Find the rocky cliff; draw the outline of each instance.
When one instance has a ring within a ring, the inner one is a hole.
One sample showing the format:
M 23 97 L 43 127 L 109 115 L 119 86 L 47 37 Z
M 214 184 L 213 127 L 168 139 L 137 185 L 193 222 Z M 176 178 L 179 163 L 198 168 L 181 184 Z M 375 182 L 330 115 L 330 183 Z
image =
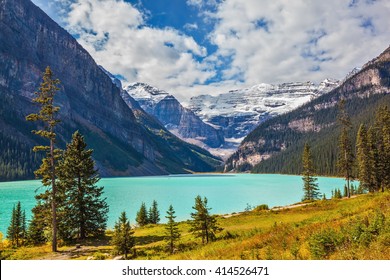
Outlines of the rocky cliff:
M 42 73 L 46 66 L 50 66 L 56 77 L 62 80 L 56 102 L 61 108 L 60 113 L 61 123 L 58 128 L 60 146 L 70 139 L 71 133 L 77 129 L 86 136 L 87 142 L 95 151 L 94 155 L 102 175 L 144 175 L 186 172 L 188 166 L 169 149 L 161 149 L 162 144 L 157 136 L 150 135 L 147 129 L 140 124 L 120 95 L 120 91 L 82 46 L 69 34 L 29 0 L 0 0 L 0 97 L 1 105 L 0 116 L 2 147 L 24 147 L 24 152 L 28 152 L 31 146 L 41 141 L 30 133 L 34 126 L 23 121 L 26 115 L 37 110 L 31 100 L 41 81 Z M 20 151 L 13 151 L 15 154 L 12 162 L 3 163 L 10 168 L 24 166 L 25 162 L 18 162 L 17 155 Z M 208 164 L 204 161 L 204 166 L 199 167 L 200 170 L 207 169 Z M 0 174 L 1 179 L 11 179 L 4 174 Z M 21 177 L 31 177 L 31 173 Z M 195 171 L 198 166 L 191 166 Z M 35 161 L 35 165 L 40 163 Z
M 223 132 L 205 123 L 189 109 L 183 107 L 175 97 L 166 92 L 146 84 L 140 83 L 136 83 L 126 87 L 125 90 L 128 94 L 136 100 L 144 110 L 154 116 L 170 131 L 182 139 L 191 143 L 195 143 L 201 146 L 207 145 L 208 147 L 215 148 L 220 147 L 224 142 Z

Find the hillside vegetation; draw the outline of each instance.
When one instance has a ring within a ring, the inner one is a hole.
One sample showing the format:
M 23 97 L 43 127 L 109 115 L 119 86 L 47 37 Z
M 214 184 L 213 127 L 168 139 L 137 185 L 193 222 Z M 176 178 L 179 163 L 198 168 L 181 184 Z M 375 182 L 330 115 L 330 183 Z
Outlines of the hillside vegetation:
M 371 194 L 362 195 L 348 199 L 336 199 L 317 201 L 303 206 L 276 210 L 258 210 L 248 211 L 237 215 L 221 216 L 217 219 L 219 224 L 224 230 L 218 234 L 215 242 L 202 245 L 200 240 L 189 232 L 190 225 L 186 222 L 178 223 L 181 234 L 180 244 L 174 254 L 169 254 L 166 250 L 165 234 L 164 225 L 150 225 L 135 229 L 135 252 L 134 259 L 271 259 L 279 260 L 284 259 L 390 259 L 390 192 Z M 77 249 L 74 244 L 60 247 L 58 253 L 50 253 L 50 245 L 35 247 L 24 247 L 17 249 L 8 248 L 6 240 L 2 242 L 2 258 L 11 259 L 111 259 L 115 257 L 112 253 L 112 247 L 109 243 L 113 232 L 107 231 L 106 236 L 100 239 L 88 240 L 81 244 L 81 248 Z
M 302 170 L 299 163 L 305 142 L 310 144 L 314 158 L 314 163 L 317 174 L 324 175 L 337 175 L 337 152 L 338 138 L 341 131 L 338 121 L 338 104 L 341 100 L 345 100 L 345 109 L 352 122 L 352 129 L 351 134 L 355 137 L 360 124 L 363 123 L 368 127 L 373 124 L 376 111 L 381 106 L 390 106 L 390 48 L 387 48 L 381 55 L 364 65 L 361 71 L 349 77 L 337 88 L 332 91 L 317 98 L 295 110 L 268 120 L 261 124 L 245 138 L 237 151 L 226 162 L 225 170 L 250 171 L 257 173 L 271 173 L 300 174 Z M 354 147 L 355 139 L 351 139 Z

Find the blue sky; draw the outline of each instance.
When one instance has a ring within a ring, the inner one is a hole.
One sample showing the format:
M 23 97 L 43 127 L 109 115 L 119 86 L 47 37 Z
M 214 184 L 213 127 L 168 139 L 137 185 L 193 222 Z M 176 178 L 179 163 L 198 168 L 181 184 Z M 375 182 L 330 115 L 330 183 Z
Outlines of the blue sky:
M 308 81 L 319 82 L 326 78 L 342 79 L 350 70 L 363 64 L 381 53 L 390 44 L 390 0 L 330 0 L 326 1 L 284 0 L 266 1 L 262 0 L 89 0 L 32 0 L 51 17 L 67 30 L 89 51 L 96 61 L 112 73 L 123 77 L 123 83 L 145 82 L 171 92 L 181 99 L 185 99 L 197 94 L 225 92 L 232 89 L 252 86 L 261 83 L 279 83 L 297 81 Z

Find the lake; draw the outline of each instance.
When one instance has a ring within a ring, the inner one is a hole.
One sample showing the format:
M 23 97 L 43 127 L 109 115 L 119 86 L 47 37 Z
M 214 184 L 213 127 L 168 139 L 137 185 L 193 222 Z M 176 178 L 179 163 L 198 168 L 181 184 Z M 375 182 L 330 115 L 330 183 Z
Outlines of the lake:
M 168 208 L 171 203 L 176 211 L 177 221 L 187 220 L 193 211 L 194 199 L 197 195 L 206 196 L 212 214 L 223 214 L 244 211 L 247 205 L 255 206 L 266 203 L 269 207 L 288 205 L 300 201 L 303 195 L 301 176 L 269 174 L 201 174 L 199 175 L 179 175 L 146 177 L 104 178 L 100 180 L 99 185 L 104 186 L 104 194 L 109 205 L 108 227 L 113 228 L 116 221 L 122 211 L 126 211 L 133 225 L 135 221 L 136 213 L 144 201 L 149 209 L 154 199 L 158 202 L 158 207 L 160 211 L 161 222 L 166 222 L 165 216 Z M 9 225 L 13 206 L 19 201 L 26 212 L 27 220 L 31 218 L 31 210 L 36 203 L 35 197 L 36 191 L 43 191 L 40 181 L 36 180 L 26 181 L 4 182 L 0 183 L 0 230 L 5 236 L 6 230 Z M 336 188 L 343 189 L 345 181 L 339 178 L 318 177 L 320 193 L 325 193 L 327 198 L 331 198 L 331 191 Z

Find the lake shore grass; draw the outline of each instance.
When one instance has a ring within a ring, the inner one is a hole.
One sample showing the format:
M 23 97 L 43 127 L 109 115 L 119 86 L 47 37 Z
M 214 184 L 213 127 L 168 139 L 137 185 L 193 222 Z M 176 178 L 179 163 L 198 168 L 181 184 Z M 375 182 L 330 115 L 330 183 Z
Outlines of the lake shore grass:
M 165 232 L 163 224 L 142 227 L 136 228 L 134 234 L 136 245 L 134 259 L 169 259 L 173 260 L 242 259 L 248 260 L 259 259 L 291 260 L 298 259 L 341 259 L 345 260 L 360 259 L 390 259 L 390 192 L 360 195 L 349 199 L 339 199 L 323 200 L 292 207 L 285 207 L 268 210 L 248 211 L 226 216 L 218 216 L 218 223 L 224 230 L 218 234 L 215 242 L 203 245 L 200 240 L 189 233 L 189 224 L 185 221 L 178 224 L 182 235 L 175 254 L 168 254 L 165 249 Z M 59 253 L 50 253 L 50 245 L 12 249 L 3 244 L 3 258 L 15 259 L 112 259 L 117 256 L 112 255 L 112 247 L 109 242 L 112 232 L 107 230 L 106 237 L 98 240 L 86 240 L 79 249 L 72 245 L 59 247 Z

